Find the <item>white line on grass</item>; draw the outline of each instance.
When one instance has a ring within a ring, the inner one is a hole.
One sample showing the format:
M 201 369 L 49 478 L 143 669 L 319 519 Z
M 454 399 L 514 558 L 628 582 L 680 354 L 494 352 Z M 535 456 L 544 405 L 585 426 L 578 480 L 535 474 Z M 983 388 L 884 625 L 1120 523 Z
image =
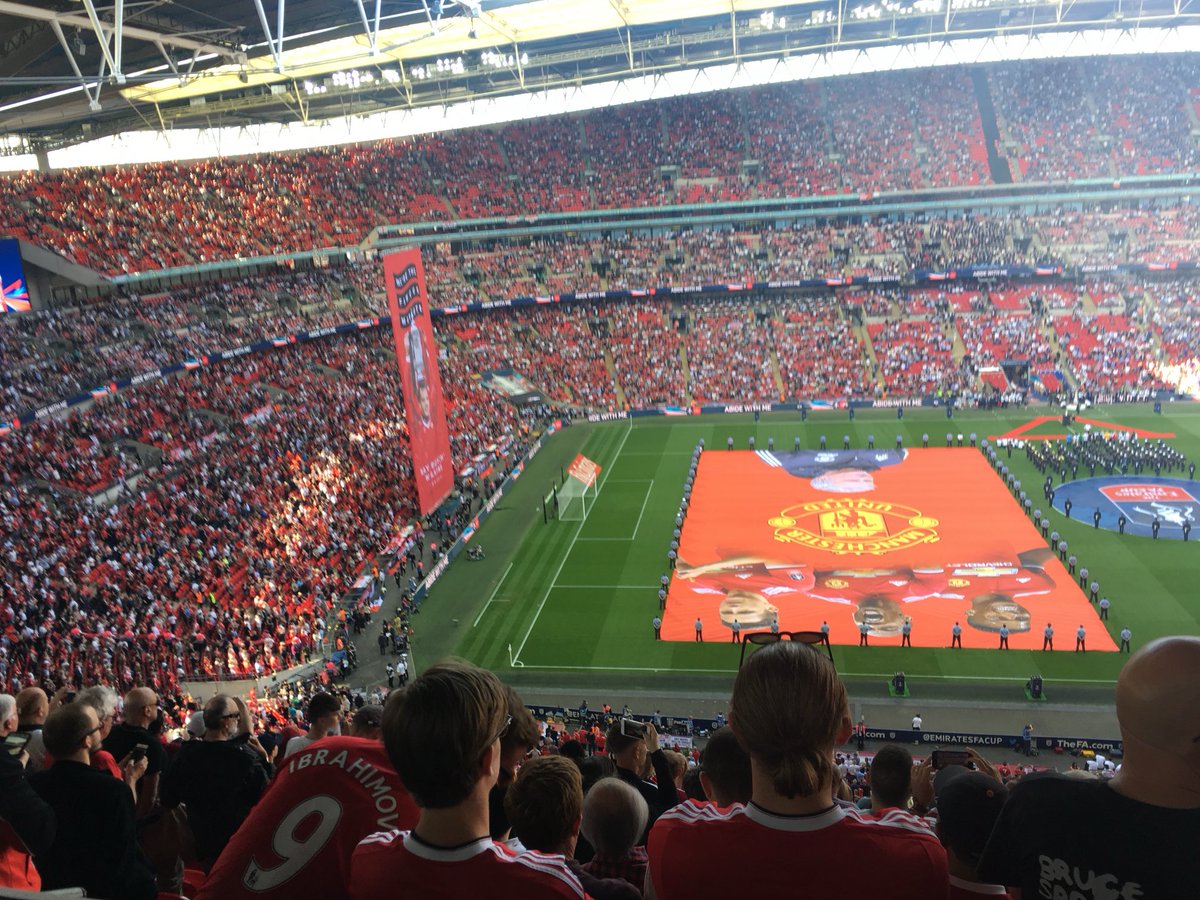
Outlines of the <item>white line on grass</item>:
M 719 669 L 709 668 L 684 668 L 668 666 L 658 668 L 644 667 L 548 665 L 522 663 L 519 664 L 524 668 L 570 671 L 616 671 L 621 672 L 690 673 L 730 674 L 736 671 L 732 668 Z M 939 675 L 937 676 L 908 676 L 912 678 L 926 678 L 932 680 L 984 681 L 996 681 L 1018 683 L 1024 680 L 1019 676 L 967 676 Z M 1090 684 L 1115 684 L 1114 679 L 1066 679 L 1055 677 L 1053 683 Z M 839 676 L 849 678 L 871 678 L 875 677 L 890 679 L 895 673 L 860 673 L 839 671 Z
M 614 537 L 582 537 L 577 540 L 584 542 L 629 542 L 633 540 L 633 538 Z
M 635 590 L 657 590 L 660 586 L 659 584 L 651 585 L 597 585 L 587 584 L 571 585 L 564 584 L 560 585 L 555 585 L 555 589 L 581 589 L 614 590 L 624 589 Z
M 648 488 L 632 535 L 630 540 L 635 540 L 650 496 L 652 492 L 654 484 L 654 480 L 651 480 Z
M 612 471 L 612 467 L 619 460 L 622 451 L 632 430 L 632 421 L 625 431 L 600 485 L 598 486 L 592 507 L 587 508 L 574 535 L 571 540 L 550 583 L 540 601 L 528 628 L 509 665 L 516 665 L 543 609 L 548 598 L 553 590 L 559 576 L 576 543 L 583 528 L 603 488 L 607 483 Z
M 477 627 L 484 614 L 495 598 L 501 586 L 509 574 L 513 567 L 514 563 L 510 561 L 501 578 L 497 583 L 495 588 L 484 605 L 476 619 L 472 627 Z

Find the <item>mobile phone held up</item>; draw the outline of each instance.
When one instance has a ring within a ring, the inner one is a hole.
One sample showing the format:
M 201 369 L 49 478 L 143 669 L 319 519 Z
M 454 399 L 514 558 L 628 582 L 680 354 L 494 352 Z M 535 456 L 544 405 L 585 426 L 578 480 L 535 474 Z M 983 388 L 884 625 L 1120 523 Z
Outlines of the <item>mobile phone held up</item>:
M 32 735 L 28 733 L 12 733 L 5 737 L 4 742 L 5 749 L 11 756 L 18 756 L 24 749 L 31 739 Z
M 966 751 L 952 750 L 934 750 L 931 755 L 931 768 L 936 771 L 951 766 L 961 766 L 966 767 L 971 759 L 970 753 Z
M 148 744 L 136 744 L 131 753 L 131 760 L 134 762 L 138 762 L 145 758 L 148 750 Z
M 620 719 L 620 734 L 624 736 L 641 739 L 645 737 L 645 728 L 644 724 L 633 719 L 625 718 Z

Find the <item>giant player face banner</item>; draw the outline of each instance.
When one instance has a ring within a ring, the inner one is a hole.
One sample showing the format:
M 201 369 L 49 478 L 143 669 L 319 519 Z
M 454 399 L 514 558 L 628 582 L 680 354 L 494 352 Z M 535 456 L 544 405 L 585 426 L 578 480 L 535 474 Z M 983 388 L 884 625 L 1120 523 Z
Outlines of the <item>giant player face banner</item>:
M 870 645 L 899 645 L 907 621 L 913 646 L 949 647 L 955 622 L 961 627 L 963 647 L 998 648 L 1000 627 L 1008 628 L 1010 648 L 1041 649 L 1045 626 L 1053 625 L 1057 649 L 1073 649 L 1076 628 L 1085 626 L 1089 650 L 1116 650 L 1095 608 L 1045 540 L 978 450 L 939 449 L 808 451 L 779 453 L 712 450 L 703 452 L 685 522 L 662 629 L 664 639 L 693 641 L 695 619 L 701 618 L 707 640 L 727 635 L 735 618 L 743 632 L 768 629 L 777 617 L 782 630 L 815 630 L 828 623 L 833 644 L 858 644 L 862 623 L 867 624 Z
M 436 507 L 453 489 L 454 470 L 452 464 L 442 388 L 425 286 L 425 278 L 419 249 L 411 249 L 388 255 L 383 259 L 387 294 L 397 357 L 400 368 L 404 402 L 420 510 L 423 515 Z

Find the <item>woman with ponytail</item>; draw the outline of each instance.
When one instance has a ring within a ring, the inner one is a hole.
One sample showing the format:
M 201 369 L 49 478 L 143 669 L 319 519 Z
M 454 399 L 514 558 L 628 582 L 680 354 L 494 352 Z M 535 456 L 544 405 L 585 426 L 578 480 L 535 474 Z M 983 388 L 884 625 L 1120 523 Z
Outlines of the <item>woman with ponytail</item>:
M 948 896 L 947 856 L 930 827 L 919 818 L 896 808 L 877 818 L 833 804 L 831 795 L 837 773 L 833 763 L 834 748 L 848 740 L 853 730 L 845 688 L 828 658 L 800 642 L 778 641 L 750 655 L 737 676 L 730 705 L 729 725 L 751 761 L 753 791 L 750 803 L 721 808 L 709 803 L 686 802 L 663 814 L 650 833 L 646 897 L 667 900 L 744 897 L 836 897 L 852 886 L 855 897 L 889 900 L 929 900 Z

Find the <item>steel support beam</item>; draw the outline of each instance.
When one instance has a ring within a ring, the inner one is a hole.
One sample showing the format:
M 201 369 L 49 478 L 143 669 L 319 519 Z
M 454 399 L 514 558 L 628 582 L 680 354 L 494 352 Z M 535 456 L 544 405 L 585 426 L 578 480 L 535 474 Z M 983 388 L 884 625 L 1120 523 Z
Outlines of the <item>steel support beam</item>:
M 354 0 L 359 12 L 365 33 L 368 39 L 370 56 L 379 56 L 378 38 L 381 9 L 381 0 L 375 0 L 373 26 L 369 19 L 363 0 Z
M 282 75 L 284 71 L 282 56 L 284 16 L 286 4 L 285 0 L 277 0 L 277 37 L 273 37 L 262 0 L 254 0 L 262 28 L 275 63 L 275 70 Z
M 232 48 L 134 26 L 125 26 L 122 37 L 149 42 L 160 42 L 167 46 L 186 49 L 204 54 L 214 54 L 233 62 L 238 52 Z M 9 0 L 0 0 L 0 15 L 8 15 L 24 19 L 51 23 L 56 22 L 61 26 L 84 28 L 94 28 L 89 16 L 76 13 L 63 13 Z
M 95 84 L 95 95 L 92 94 L 92 86 L 82 72 L 73 52 L 57 19 L 50 19 L 50 26 L 57 38 L 80 85 L 88 97 L 89 107 L 93 112 L 99 112 L 101 108 L 99 98 L 101 83 Z M 103 68 L 106 62 L 101 58 L 101 74 L 103 74 Z
M 92 28 L 96 36 L 102 54 L 109 68 L 117 79 L 121 79 L 121 73 L 109 47 L 109 35 L 103 22 L 99 19 L 93 0 L 83 0 L 84 5 Z

